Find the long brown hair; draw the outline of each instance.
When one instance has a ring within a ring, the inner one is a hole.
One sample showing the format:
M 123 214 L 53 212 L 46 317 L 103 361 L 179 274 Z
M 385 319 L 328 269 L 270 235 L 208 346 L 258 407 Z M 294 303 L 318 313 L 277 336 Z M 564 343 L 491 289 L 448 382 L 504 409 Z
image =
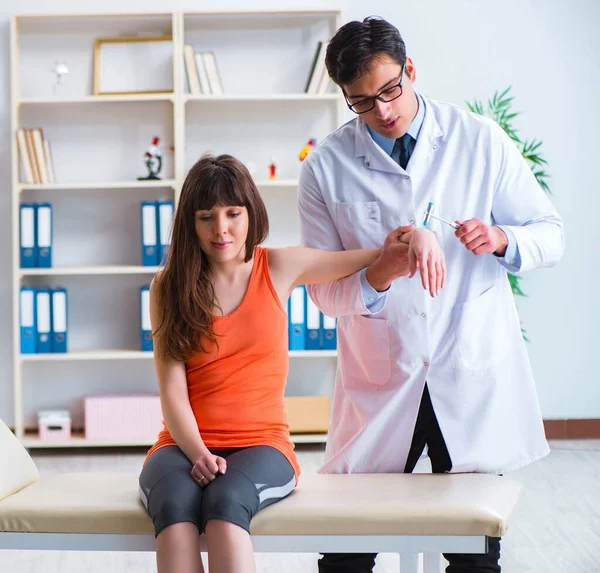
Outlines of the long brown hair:
M 215 205 L 247 207 L 249 226 L 245 246 L 245 262 L 251 260 L 255 247 L 264 241 L 268 234 L 268 219 L 265 205 L 248 170 L 240 161 L 229 155 L 207 155 L 197 161 L 186 176 L 174 218 L 170 251 L 165 267 L 155 279 L 159 314 L 159 326 L 154 333 L 159 355 L 185 362 L 193 352 L 206 352 L 205 341 L 217 343 L 213 327 L 213 314 L 215 306 L 215 296 L 210 274 L 208 259 L 201 247 L 195 228 L 195 213 L 200 210 L 211 210 Z

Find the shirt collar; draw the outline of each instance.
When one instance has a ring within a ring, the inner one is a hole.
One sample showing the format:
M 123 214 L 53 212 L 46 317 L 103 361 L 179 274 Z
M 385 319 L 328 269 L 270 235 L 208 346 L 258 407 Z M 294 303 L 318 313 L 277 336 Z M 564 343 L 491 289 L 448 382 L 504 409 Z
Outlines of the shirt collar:
M 422 127 L 425 114 L 425 104 L 423 99 L 419 94 L 415 92 L 417 98 L 418 108 L 417 114 L 411 123 L 407 131 L 407 133 L 417 140 Z M 367 128 L 373 140 L 389 155 L 391 155 L 396 139 L 391 139 L 381 135 L 367 126 Z

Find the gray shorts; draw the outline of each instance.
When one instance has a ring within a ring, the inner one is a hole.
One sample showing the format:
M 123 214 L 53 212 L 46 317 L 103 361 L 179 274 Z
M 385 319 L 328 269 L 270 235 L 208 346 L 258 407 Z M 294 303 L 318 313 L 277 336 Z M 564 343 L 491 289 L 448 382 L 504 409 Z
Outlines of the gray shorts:
M 203 488 L 189 475 L 193 466 L 183 452 L 176 446 L 167 446 L 156 451 L 146 462 L 139 477 L 140 497 L 153 522 L 156 537 L 168 526 L 182 522 L 193 522 L 198 527 L 199 533 L 203 533 L 208 519 L 221 519 L 238 525 L 248 531 L 252 517 L 260 510 L 288 495 L 295 488 L 296 479 L 293 467 L 282 453 L 270 446 L 258 446 L 238 449 L 210 450 L 214 454 L 227 459 L 227 471 Z

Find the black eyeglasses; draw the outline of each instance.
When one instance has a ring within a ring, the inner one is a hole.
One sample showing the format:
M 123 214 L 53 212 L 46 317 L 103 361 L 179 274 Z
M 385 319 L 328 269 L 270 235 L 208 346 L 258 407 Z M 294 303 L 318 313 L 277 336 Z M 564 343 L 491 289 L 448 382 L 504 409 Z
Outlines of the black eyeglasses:
M 405 63 L 402 66 L 400 78 L 398 83 L 386 88 L 376 95 L 372 97 L 369 97 L 354 103 L 350 103 L 345 92 L 344 95 L 346 102 L 350 110 L 357 114 L 363 114 L 375 108 L 375 99 L 385 103 L 390 102 L 400 97 L 403 92 L 403 83 L 405 67 Z

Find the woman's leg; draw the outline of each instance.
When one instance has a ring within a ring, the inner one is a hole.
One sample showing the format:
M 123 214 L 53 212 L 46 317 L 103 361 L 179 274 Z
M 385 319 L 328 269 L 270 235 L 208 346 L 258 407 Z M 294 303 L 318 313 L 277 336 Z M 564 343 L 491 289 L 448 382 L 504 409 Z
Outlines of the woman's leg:
M 192 465 L 178 447 L 170 446 L 158 450 L 148 459 L 142 470 L 139 481 L 140 487 L 140 497 L 153 521 L 157 540 L 156 548 L 158 573 L 203 573 L 200 550 L 199 532 L 201 520 L 201 506 L 203 491 L 190 475 Z
M 217 452 L 227 458 L 227 472 L 219 476 L 205 488 L 202 504 L 202 514 L 208 549 L 210 573 L 255 573 L 255 564 L 253 550 L 249 534 L 250 522 L 252 518 L 258 511 L 288 495 L 294 488 L 296 479 L 293 468 L 284 455 L 274 448 L 267 446 L 257 446 L 243 449 L 227 455 L 222 452 Z
M 230 522 L 219 519 L 212 519 L 207 523 L 205 531 L 207 543 L 209 569 L 210 573 L 255 573 L 256 569 L 253 549 L 249 533 L 241 527 Z
M 166 528 L 156 537 L 156 556 L 158 573 L 205 573 L 201 561 L 200 544 L 200 536 L 196 524 L 188 522 L 180 522 Z

